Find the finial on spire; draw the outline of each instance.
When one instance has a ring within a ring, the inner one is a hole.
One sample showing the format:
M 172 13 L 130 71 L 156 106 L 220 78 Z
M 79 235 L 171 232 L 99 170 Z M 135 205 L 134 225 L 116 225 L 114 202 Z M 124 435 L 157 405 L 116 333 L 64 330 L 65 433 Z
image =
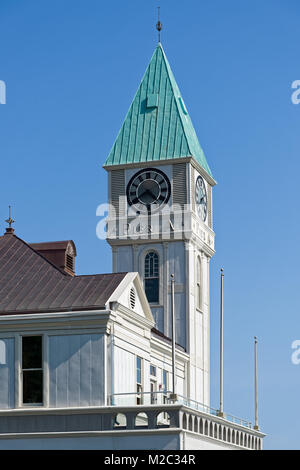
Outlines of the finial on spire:
M 15 221 L 12 219 L 11 214 L 11 207 L 9 204 L 9 218 L 4 221 L 7 223 L 8 223 L 9 227 L 6 228 L 6 233 L 13 233 L 14 231 L 14 227 L 13 229 L 12 225 Z
M 160 33 L 162 29 L 162 23 L 160 21 L 160 7 L 158 7 L 158 21 L 156 25 L 156 29 L 158 30 L 158 34 L 159 42 L 160 44 Z

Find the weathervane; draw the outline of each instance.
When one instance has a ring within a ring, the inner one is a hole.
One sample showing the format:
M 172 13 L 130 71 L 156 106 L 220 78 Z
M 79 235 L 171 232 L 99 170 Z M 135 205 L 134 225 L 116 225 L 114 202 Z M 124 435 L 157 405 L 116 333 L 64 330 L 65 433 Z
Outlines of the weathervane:
M 159 44 L 160 42 L 160 32 L 162 29 L 162 23 L 160 21 L 160 7 L 158 7 L 158 21 L 156 25 L 156 29 L 158 30 L 159 40 Z
M 11 233 L 15 230 L 12 227 L 12 225 L 15 221 L 12 219 L 11 214 L 11 207 L 9 204 L 9 218 L 4 221 L 9 224 L 9 227 L 6 228 L 6 232 Z

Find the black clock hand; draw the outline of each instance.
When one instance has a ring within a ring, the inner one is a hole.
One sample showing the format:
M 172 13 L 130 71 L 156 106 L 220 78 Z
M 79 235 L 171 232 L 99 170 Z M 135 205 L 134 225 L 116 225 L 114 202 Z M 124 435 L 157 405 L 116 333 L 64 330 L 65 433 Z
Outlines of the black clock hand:
M 147 192 L 155 201 L 157 198 L 153 193 L 151 190 L 147 189 L 140 195 L 139 194 L 139 198 L 142 198 Z

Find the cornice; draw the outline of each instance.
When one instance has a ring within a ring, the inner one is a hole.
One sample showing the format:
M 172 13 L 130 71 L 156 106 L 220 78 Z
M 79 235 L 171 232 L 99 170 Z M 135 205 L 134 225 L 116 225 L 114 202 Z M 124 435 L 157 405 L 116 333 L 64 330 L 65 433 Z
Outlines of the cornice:
M 115 313 L 109 310 L 94 310 L 96 311 L 64 312 L 50 313 L 44 314 L 19 314 L 0 316 L 0 331 L 3 332 L 12 331 L 16 332 L 20 330 L 38 330 L 71 329 L 94 328 L 101 328 L 104 332 L 108 333 L 109 329 L 108 323 L 115 320 Z
M 161 160 L 154 160 L 145 162 L 127 163 L 111 165 L 103 165 L 103 168 L 107 171 L 112 171 L 122 169 L 140 168 L 170 165 L 181 163 L 191 163 L 197 170 L 208 182 L 211 186 L 215 186 L 217 183 L 196 160 L 191 156 L 187 156 L 189 157 L 184 157 L 176 158 Z

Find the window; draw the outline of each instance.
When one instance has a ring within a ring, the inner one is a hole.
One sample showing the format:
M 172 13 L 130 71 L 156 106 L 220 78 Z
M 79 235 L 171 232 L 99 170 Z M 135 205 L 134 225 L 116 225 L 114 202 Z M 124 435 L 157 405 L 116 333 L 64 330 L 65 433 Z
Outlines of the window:
M 151 399 L 151 404 L 156 404 L 157 402 L 157 384 L 155 380 L 151 380 L 150 383 Z
M 4 340 L 0 340 L 0 365 L 6 365 L 6 344 Z
M 196 278 L 196 305 L 197 309 L 201 310 L 201 261 L 199 256 L 197 259 Z
M 146 295 L 149 303 L 159 303 L 159 258 L 157 253 L 153 252 L 149 252 L 145 257 L 144 276 L 144 282 Z
M 150 375 L 156 377 L 156 367 L 151 364 L 150 365 Z
M 142 360 L 141 358 L 137 356 L 136 361 L 136 382 L 137 386 L 136 387 L 137 397 L 136 401 L 137 405 L 138 405 L 142 404 L 143 400 L 142 391 L 143 393 L 142 384 Z
M 42 336 L 24 336 L 22 339 L 22 374 L 23 404 L 43 404 L 43 380 L 42 357 Z

